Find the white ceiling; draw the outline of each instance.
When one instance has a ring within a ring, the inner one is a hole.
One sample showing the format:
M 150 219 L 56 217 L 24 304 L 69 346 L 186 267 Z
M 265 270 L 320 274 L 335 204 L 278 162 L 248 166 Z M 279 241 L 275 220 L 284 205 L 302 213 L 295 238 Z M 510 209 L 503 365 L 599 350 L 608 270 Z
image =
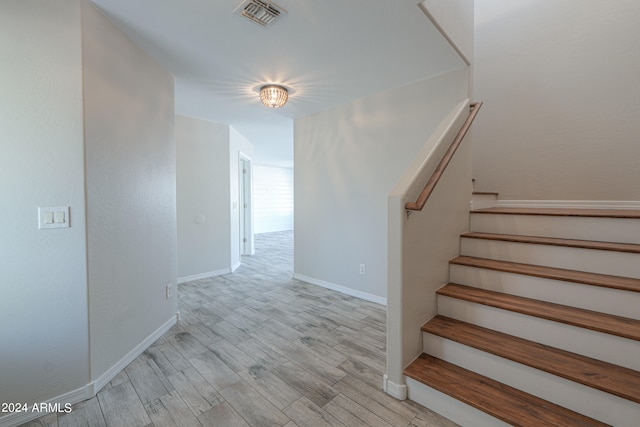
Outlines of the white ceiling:
M 419 8 L 416 0 L 276 0 L 277 4 L 287 10 L 287 14 L 270 27 L 265 29 L 232 13 L 241 0 L 92 0 L 123 32 L 175 76 L 176 96 L 176 113 L 230 124 L 255 145 L 255 163 L 291 166 L 293 159 L 293 119 L 308 115 L 351 100 L 420 80 L 461 66 L 461 62 Z M 279 83 L 290 89 L 290 99 L 285 107 L 278 109 L 265 108 L 259 101 L 257 89 L 265 83 Z

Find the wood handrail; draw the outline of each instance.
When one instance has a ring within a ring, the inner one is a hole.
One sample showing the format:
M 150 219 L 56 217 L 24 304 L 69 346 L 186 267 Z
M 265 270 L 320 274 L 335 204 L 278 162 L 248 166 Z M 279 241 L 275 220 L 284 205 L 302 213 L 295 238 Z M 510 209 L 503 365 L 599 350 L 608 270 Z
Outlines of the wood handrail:
M 483 103 L 481 102 L 478 102 L 470 104 L 471 109 L 468 117 L 465 121 L 461 128 L 437 166 L 424 188 L 415 202 L 407 202 L 405 205 L 405 209 L 415 211 L 421 211 L 443 174 L 445 170 L 469 129 Z

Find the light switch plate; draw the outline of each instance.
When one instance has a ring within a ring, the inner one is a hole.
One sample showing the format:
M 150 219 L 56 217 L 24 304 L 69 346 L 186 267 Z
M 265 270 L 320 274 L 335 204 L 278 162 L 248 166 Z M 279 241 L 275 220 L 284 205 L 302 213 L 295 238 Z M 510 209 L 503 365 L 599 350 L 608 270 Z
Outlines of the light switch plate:
M 38 219 L 39 229 L 62 228 L 70 228 L 69 205 L 64 207 L 38 207 Z

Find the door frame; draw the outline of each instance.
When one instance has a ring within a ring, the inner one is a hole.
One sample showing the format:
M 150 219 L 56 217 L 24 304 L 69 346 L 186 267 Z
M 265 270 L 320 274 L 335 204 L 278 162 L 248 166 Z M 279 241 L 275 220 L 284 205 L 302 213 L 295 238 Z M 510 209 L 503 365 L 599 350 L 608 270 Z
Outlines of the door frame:
M 239 151 L 238 169 L 239 173 L 238 179 L 239 199 L 239 239 L 240 255 L 252 255 L 255 253 L 254 248 L 254 241 L 252 225 L 253 224 L 252 193 L 252 165 L 251 158 Z

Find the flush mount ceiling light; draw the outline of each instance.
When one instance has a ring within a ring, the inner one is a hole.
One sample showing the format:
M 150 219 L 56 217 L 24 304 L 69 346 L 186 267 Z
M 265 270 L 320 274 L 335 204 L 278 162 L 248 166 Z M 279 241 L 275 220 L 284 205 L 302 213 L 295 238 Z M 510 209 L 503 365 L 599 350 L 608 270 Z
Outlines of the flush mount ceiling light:
M 288 99 L 288 93 L 287 89 L 281 86 L 277 85 L 266 85 L 260 88 L 260 99 L 263 104 L 268 107 L 273 108 L 277 108 L 281 107 L 285 105 Z

